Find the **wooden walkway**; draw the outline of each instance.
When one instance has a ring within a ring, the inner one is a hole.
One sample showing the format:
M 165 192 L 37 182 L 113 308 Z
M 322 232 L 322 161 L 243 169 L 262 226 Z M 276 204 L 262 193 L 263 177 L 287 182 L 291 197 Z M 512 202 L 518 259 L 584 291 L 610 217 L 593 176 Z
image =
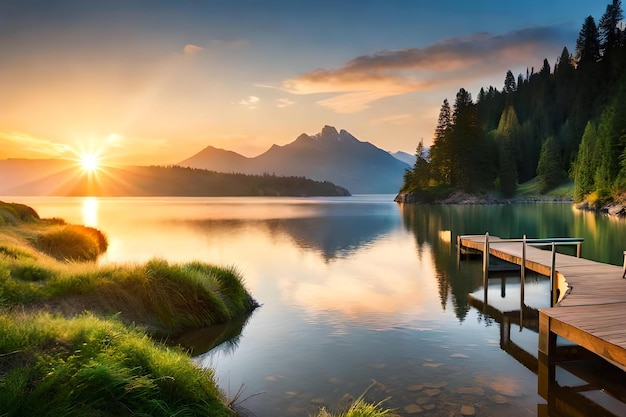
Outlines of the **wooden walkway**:
M 551 358 L 556 350 L 556 335 L 560 336 L 579 345 L 626 370 L 626 279 L 622 278 L 622 267 L 600 263 L 573 256 L 556 253 L 554 267 L 555 289 L 560 289 L 560 295 L 554 307 L 539 309 L 539 352 Z M 514 264 L 522 265 L 522 241 L 513 242 L 495 237 L 488 237 L 489 254 Z M 549 277 L 552 272 L 552 251 L 526 246 L 525 253 L 525 268 Z M 459 251 L 472 251 L 484 253 L 486 239 L 484 235 L 460 236 L 458 240 Z

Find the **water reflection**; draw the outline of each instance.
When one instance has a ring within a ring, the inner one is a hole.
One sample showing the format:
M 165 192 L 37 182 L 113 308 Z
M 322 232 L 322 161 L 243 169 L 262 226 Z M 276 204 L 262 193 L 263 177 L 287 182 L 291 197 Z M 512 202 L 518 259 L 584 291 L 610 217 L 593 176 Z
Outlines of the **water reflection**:
M 95 197 L 84 197 L 82 201 L 82 224 L 86 226 L 94 227 L 98 227 L 98 199 Z
M 507 336 L 510 343 L 502 344 L 503 326 L 488 312 L 472 307 L 467 294 L 481 293 L 482 277 L 480 260 L 465 260 L 458 269 L 454 247 L 456 234 L 490 234 L 505 237 L 539 237 L 572 236 L 585 238 L 582 256 L 621 264 L 626 237 L 624 222 L 612 222 L 601 216 L 581 214 L 566 204 L 495 206 L 396 206 L 391 197 L 370 196 L 343 199 L 165 198 L 96 199 L 94 223 L 109 235 L 110 248 L 101 263 L 138 262 L 159 256 L 175 262 L 197 259 L 222 265 L 234 265 L 246 279 L 246 285 L 262 305 L 246 322 L 190 336 L 196 343 L 197 363 L 214 369 L 217 380 L 226 391 L 246 385 L 244 396 L 265 392 L 243 404 L 259 417 L 313 415 L 320 405 L 337 406 L 346 394 L 358 396 L 376 379 L 377 384 L 367 399 L 376 400 L 392 397 L 386 404 L 407 415 L 420 409 L 419 415 L 438 416 L 458 415 L 463 405 L 475 405 L 478 415 L 536 416 L 548 402 L 537 395 L 537 375 L 509 355 L 515 351 L 537 352 L 537 336 L 527 318 L 509 320 Z M 88 205 L 81 199 L 18 199 L 35 207 L 43 217 L 63 217 L 74 223 L 85 222 Z M 505 310 L 508 298 L 519 299 L 519 288 L 507 279 L 503 298 L 501 281 L 492 281 L 488 289 L 489 300 L 497 300 Z M 527 304 L 546 294 L 541 283 L 530 280 L 524 291 Z M 214 347 L 225 339 L 233 342 Z

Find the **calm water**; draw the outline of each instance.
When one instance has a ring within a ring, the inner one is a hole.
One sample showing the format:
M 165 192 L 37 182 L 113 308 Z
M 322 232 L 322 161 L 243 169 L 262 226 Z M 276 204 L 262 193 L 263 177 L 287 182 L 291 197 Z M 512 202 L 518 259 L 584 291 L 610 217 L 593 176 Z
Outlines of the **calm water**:
M 62 217 L 71 222 L 95 226 L 108 233 L 110 248 L 101 263 L 140 262 L 157 256 L 173 261 L 201 260 L 222 265 L 233 265 L 245 276 L 247 288 L 262 305 L 246 322 L 225 331 L 235 338 L 211 350 L 211 332 L 196 332 L 186 337 L 194 343 L 197 364 L 215 369 L 220 386 L 232 397 L 241 388 L 243 405 L 257 416 L 308 416 L 324 405 L 332 409 L 350 396 L 358 396 L 370 387 L 366 397 L 398 409 L 401 415 L 457 416 L 462 406 L 474 406 L 478 415 L 538 416 L 547 402 L 537 394 L 537 375 L 501 348 L 501 324 L 470 304 L 468 293 L 482 294 L 480 260 L 466 260 L 457 269 L 454 242 L 456 235 L 489 233 L 501 237 L 584 237 L 583 257 L 621 265 L 626 242 L 626 222 L 577 211 L 569 204 L 550 204 L 487 206 L 397 206 L 390 196 L 356 196 L 347 198 L 296 199 L 292 198 L 2 198 L 31 205 L 44 217 Z M 490 281 L 489 301 L 502 311 L 519 310 L 519 283 L 514 274 Z M 544 278 L 530 275 L 524 298 L 530 307 L 543 307 L 549 304 L 548 284 Z M 516 345 L 536 356 L 537 332 L 512 324 L 510 336 Z M 594 400 L 618 407 L 599 393 Z

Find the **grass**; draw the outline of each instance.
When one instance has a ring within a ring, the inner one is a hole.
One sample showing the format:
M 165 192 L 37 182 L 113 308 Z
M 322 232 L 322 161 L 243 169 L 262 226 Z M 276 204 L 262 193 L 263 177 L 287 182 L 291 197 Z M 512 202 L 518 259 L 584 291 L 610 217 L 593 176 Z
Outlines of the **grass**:
M 537 178 L 533 179 L 517 186 L 515 198 L 530 198 L 542 200 L 563 199 L 573 199 L 573 182 L 571 180 L 544 194 L 540 193 L 541 187 Z
M 36 212 L 24 205 L 0 202 L 0 416 L 116 416 L 131 415 L 158 416 L 230 416 L 235 415 L 216 385 L 211 371 L 200 369 L 191 362 L 189 354 L 156 341 L 174 335 L 184 329 L 207 326 L 247 316 L 258 305 L 245 288 L 241 275 L 232 268 L 224 268 L 200 262 L 173 264 L 159 258 L 142 264 L 100 266 L 90 262 L 106 250 L 106 236 L 95 229 L 67 224 L 59 219 L 40 219 Z
M 46 313 L 33 315 L 18 315 L 0 314 L 0 368 L 3 374 L 0 380 L 0 405 L 2 416 L 118 416 L 129 415 L 160 416 L 234 416 L 221 393 L 217 390 L 212 371 L 196 367 L 181 350 L 156 344 L 142 331 L 112 320 L 104 320 L 87 313 L 72 319 L 59 318 Z
M 108 241 L 106 235 L 97 229 L 80 225 L 59 225 L 36 235 L 33 239 L 36 247 L 43 252 L 57 259 L 82 262 L 85 261 L 94 261 L 108 249 Z
M 390 409 L 383 408 L 381 403 L 371 403 L 367 402 L 362 399 L 359 399 L 353 403 L 348 410 L 333 414 L 329 412 L 324 408 L 323 408 L 317 413 L 315 417 L 397 417 L 397 414 L 393 413 Z
M 383 407 L 385 400 L 376 403 L 368 402 L 364 398 L 368 391 L 378 383 L 374 380 L 372 383 L 356 400 L 352 401 L 346 409 L 335 413 L 331 413 L 322 407 L 314 417 L 398 417 L 398 415 L 393 412 L 393 410 Z

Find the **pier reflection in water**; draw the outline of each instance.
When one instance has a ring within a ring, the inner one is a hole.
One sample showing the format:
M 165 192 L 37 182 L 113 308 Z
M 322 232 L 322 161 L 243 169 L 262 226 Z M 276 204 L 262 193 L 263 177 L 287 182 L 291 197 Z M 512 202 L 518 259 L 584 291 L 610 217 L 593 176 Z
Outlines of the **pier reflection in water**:
M 508 324 L 492 312 L 475 307 L 467 300 L 470 293 L 482 300 L 481 260 L 469 260 L 457 269 L 454 242 L 456 235 L 489 233 L 503 237 L 579 236 L 585 239 L 583 257 L 621 265 L 626 244 L 626 222 L 615 222 L 596 215 L 582 214 L 565 204 L 470 206 L 397 206 L 390 196 L 357 196 L 349 198 L 103 198 L 94 199 L 41 197 L 10 199 L 31 205 L 44 217 L 61 217 L 72 223 L 89 223 L 107 233 L 111 247 L 99 263 L 141 262 L 158 256 L 174 262 L 198 259 L 239 269 L 253 295 L 262 305 L 247 321 L 229 329 L 219 329 L 216 341 L 207 336 L 216 329 L 195 333 L 194 361 L 213 370 L 217 381 L 228 395 L 245 385 L 244 397 L 263 392 L 244 403 L 257 417 L 313 415 L 321 405 L 333 410 L 346 395 L 358 396 L 375 380 L 379 383 L 367 394 L 370 400 L 390 399 L 384 404 L 404 415 L 443 417 L 458 415 L 463 406 L 474 406 L 477 416 L 527 417 L 558 409 L 553 404 L 562 402 L 582 410 L 574 401 L 549 385 L 548 402 L 538 394 L 537 374 L 513 359 L 528 351 L 524 363 L 536 362 L 538 337 L 527 310 L 519 308 L 520 291 L 514 273 L 503 279 L 491 278 L 487 287 L 488 303 L 509 318 Z M 549 304 L 544 278 L 528 276 L 524 302 L 530 309 Z M 553 374 L 560 387 L 579 385 L 577 374 L 566 370 L 572 362 L 556 364 Z M 609 395 L 588 389 L 580 395 L 601 404 Z M 610 376 L 603 369 L 596 376 L 600 382 Z
M 552 359 L 537 351 L 537 335 L 534 343 L 528 343 L 528 338 L 517 341 L 517 337 L 525 330 L 538 334 L 539 328 L 538 309 L 550 306 L 549 278 L 526 272 L 526 280 L 537 281 L 540 285 L 533 285 L 534 293 L 525 294 L 521 287 L 519 272 L 489 272 L 488 277 L 488 286 L 468 295 L 468 299 L 471 306 L 498 324 L 500 332 L 500 348 L 537 376 L 538 393 L 547 402 L 537 404 L 537 417 L 586 417 L 593 416 L 620 417 L 626 415 L 626 382 L 624 370 L 563 339 L 558 340 L 557 353 Z

